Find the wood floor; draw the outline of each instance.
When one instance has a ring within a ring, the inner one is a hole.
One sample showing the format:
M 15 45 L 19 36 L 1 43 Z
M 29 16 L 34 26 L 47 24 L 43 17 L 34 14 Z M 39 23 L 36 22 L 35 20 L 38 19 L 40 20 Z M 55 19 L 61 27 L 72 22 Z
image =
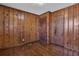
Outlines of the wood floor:
M 64 56 L 70 55 L 68 56 L 73 55 L 75 54 L 71 54 L 71 53 L 70 49 L 69 51 L 64 53 L 64 50 L 67 50 L 65 49 L 64 48 L 53 44 L 47 45 L 41 45 L 40 43 L 36 42 L 34 43 L 32 43 L 25 45 L 17 47 L 5 49 L 1 49 L 0 52 L 0 56 L 62 56 L 66 55 Z M 77 56 L 76 53 L 75 55 Z

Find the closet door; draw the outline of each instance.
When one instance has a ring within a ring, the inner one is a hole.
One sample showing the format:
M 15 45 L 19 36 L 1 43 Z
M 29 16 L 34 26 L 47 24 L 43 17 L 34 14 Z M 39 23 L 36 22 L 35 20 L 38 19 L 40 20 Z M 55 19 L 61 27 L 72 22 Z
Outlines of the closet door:
M 64 41 L 63 36 L 63 29 L 64 31 L 63 26 L 63 21 L 64 17 L 63 19 L 64 15 L 63 17 L 63 11 L 59 11 L 58 14 L 56 14 L 55 18 L 56 16 L 55 21 L 55 28 L 54 32 L 55 30 L 54 35 L 54 44 L 61 45 L 59 46 L 64 46 L 64 42 L 63 39 Z
M 31 18 L 32 16 L 29 12 L 27 15 L 27 20 L 26 25 L 27 23 L 26 28 L 27 42 L 28 42 L 28 43 L 33 41 L 31 41 L 32 39 L 31 33 L 33 32 L 31 32 L 32 28 L 31 26 L 32 22 L 31 20 L 33 19 Z
M 40 18 L 39 21 L 39 39 L 42 44 L 47 44 L 47 17 L 43 16 L 45 17 Z
M 29 16 L 31 16 L 30 20 L 31 24 L 31 28 L 30 35 L 30 42 L 38 41 L 37 40 L 36 36 L 37 38 L 37 28 L 36 30 L 37 26 L 36 20 L 37 22 L 36 17 L 36 16 L 32 14 Z

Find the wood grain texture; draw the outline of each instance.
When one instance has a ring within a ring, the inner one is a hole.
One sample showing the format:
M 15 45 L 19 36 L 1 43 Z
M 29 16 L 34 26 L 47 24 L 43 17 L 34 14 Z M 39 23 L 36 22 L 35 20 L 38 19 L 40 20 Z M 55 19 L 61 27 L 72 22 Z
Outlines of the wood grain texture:
M 52 13 L 49 12 L 45 12 L 47 13 L 44 13 L 38 17 L 40 18 L 39 21 L 39 30 L 38 28 L 39 32 L 39 40 L 42 42 L 40 43 L 49 44 L 50 43 L 49 36 L 50 38 L 49 31 L 49 26 L 50 14 Z
M 78 18 L 79 14 L 78 16 L 79 12 L 78 13 L 79 8 L 79 4 L 75 4 L 75 5 L 69 7 L 56 11 L 53 13 L 52 14 L 52 20 L 51 18 L 52 22 L 51 24 L 53 23 L 56 25 L 51 25 L 51 26 L 50 30 L 52 31 L 49 32 L 52 32 L 51 37 L 52 44 L 53 43 L 61 46 L 65 46 L 63 47 L 68 49 L 64 49 L 64 53 L 63 51 L 64 55 L 79 55 L 79 45 L 78 47 L 79 43 L 78 45 L 79 40 L 77 39 L 79 39 L 78 36 L 78 30 L 79 26 L 78 28 L 79 21 Z M 54 30 L 52 30 L 52 28 L 53 26 Z
M 12 47 L 20 45 L 31 42 L 37 41 L 38 39 L 38 18 L 39 20 L 38 16 L 33 14 L 22 11 L 17 9 L 11 8 L 4 6 L 0 6 L 0 12 L 1 10 L 0 15 L 1 15 L 0 18 L 1 19 L 0 22 L 0 47 L 1 49 L 5 48 Z
M 16 9 L 4 6 L 0 6 L 0 51 L 2 51 L 2 53 L 0 55 L 66 55 L 70 56 L 74 55 L 75 56 L 79 55 L 79 10 L 78 12 L 79 8 L 79 4 L 75 4 L 75 5 L 62 9 L 59 10 L 54 12 L 47 12 L 45 13 L 40 15 L 36 15 L 31 13 L 26 12 Z M 31 43 L 36 41 L 40 41 L 37 43 L 34 44 L 34 45 Z M 16 48 L 12 48 L 10 47 L 14 47 L 17 46 Z M 43 44 L 45 45 L 40 45 L 40 43 Z M 11 48 L 9 49 L 4 49 L 6 48 Z M 21 50 L 18 49 L 22 48 L 21 49 Z M 3 48 L 3 52 L 2 50 Z M 21 47 L 18 47 L 19 46 Z M 22 52 L 19 52 L 20 51 Z
M 3 21 L 3 12 L 4 14 L 2 6 L 0 6 L 0 12 L 1 10 L 0 15 L 0 48 L 3 48 L 3 40 L 4 42 L 3 37 L 4 36 L 3 33 L 4 29 L 3 28 L 4 24 L 3 26 L 4 19 Z
M 1 50 L 0 51 L 0 55 L 3 56 L 56 56 L 56 55 L 60 56 L 64 55 L 60 52 L 62 52 L 63 48 L 55 45 L 50 44 L 52 45 L 44 45 L 44 46 L 37 42 L 34 42 L 36 43 L 24 45 L 19 47 L 12 48 Z

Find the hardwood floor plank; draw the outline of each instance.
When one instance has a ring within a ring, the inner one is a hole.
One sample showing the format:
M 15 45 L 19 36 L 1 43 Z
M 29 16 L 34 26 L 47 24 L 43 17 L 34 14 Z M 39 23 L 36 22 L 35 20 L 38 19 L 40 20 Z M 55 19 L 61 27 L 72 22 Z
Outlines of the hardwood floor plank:
M 52 44 L 48 45 L 43 45 L 37 42 L 36 43 L 32 43 L 25 45 L 17 47 L 11 48 L 0 50 L 0 55 L 3 56 L 63 56 L 65 54 L 63 53 L 64 51 L 63 47 L 57 46 Z M 65 55 L 67 55 L 66 53 Z

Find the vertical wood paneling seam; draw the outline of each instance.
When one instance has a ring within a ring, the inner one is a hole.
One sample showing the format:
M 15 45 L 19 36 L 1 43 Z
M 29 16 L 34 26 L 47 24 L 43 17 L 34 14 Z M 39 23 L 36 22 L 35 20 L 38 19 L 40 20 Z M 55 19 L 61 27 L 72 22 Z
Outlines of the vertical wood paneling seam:
M 4 8 L 2 6 L 3 13 L 2 11 L 2 15 L 3 25 L 3 36 L 2 45 L 4 49 L 4 44 L 3 46 L 4 42 Z
M 72 40 L 74 40 L 74 6 L 73 8 L 73 20 L 72 18 L 73 24 L 73 36 Z M 72 56 L 74 54 L 72 50 Z
M 78 4 L 77 4 L 77 22 L 78 22 Z M 77 44 L 79 43 L 78 41 L 78 33 L 77 33 Z M 78 51 L 77 53 L 79 52 L 78 50 L 78 45 L 77 45 L 77 51 Z M 78 32 L 78 25 L 77 25 L 77 32 Z M 78 24 L 78 23 L 77 24 Z
M 31 24 L 30 22 L 30 27 L 29 36 L 29 40 L 31 43 L 32 35 L 31 37 L 32 29 L 32 23 L 31 18 L 27 20 L 30 20 Z M 32 16 L 31 17 L 33 16 L 30 14 L 28 14 Z
M 13 10 L 13 14 L 12 12 L 13 20 L 12 18 L 13 24 L 12 23 L 13 26 L 13 42 L 14 40 L 14 8 Z M 15 49 L 14 47 L 13 54 L 14 56 L 15 54 Z M 15 43 L 14 44 L 15 46 Z
M 48 12 L 47 17 L 47 44 L 49 44 L 49 17 L 50 19 L 49 15 L 50 15 Z
M 74 37 L 73 41 L 74 41 L 73 49 L 74 50 L 75 48 L 74 45 L 75 45 L 75 41 L 74 40 L 76 39 L 75 36 L 76 35 L 75 32 L 76 32 L 75 27 L 75 5 L 73 9 L 74 10 L 73 13 L 74 13 L 73 16 L 74 16 L 73 21 L 74 23 L 73 28 L 74 32 Z M 73 56 L 74 55 L 74 51 L 73 50 Z
M 63 11 L 64 16 L 63 14 L 63 47 L 65 45 L 64 41 L 65 43 L 65 36 L 64 38 L 65 34 L 65 28 L 64 30 L 65 25 L 65 21 L 64 23 L 65 19 L 65 8 Z M 63 50 L 63 56 L 64 54 L 64 48 Z
M 4 36 L 4 41 L 3 45 L 4 43 L 3 47 L 5 47 L 5 8 L 3 7 L 4 8 L 4 12 L 3 17 L 4 15 L 3 21 L 4 19 L 4 25 L 3 23 L 4 27 L 4 32 L 3 30 L 4 34 L 3 32 Z
M 23 12 L 23 38 L 25 42 L 24 35 L 24 30 L 25 28 L 24 27 L 25 23 L 24 25 L 25 18 L 25 14 Z
M 9 41 L 10 41 L 10 8 L 8 8 L 9 10 L 8 11 L 9 13 L 8 18 L 9 16 L 8 21 L 8 32 L 9 36 L 8 34 L 9 39 L 8 37 Z M 8 42 L 9 44 L 11 43 L 9 42 Z
M 68 9 L 68 29 L 67 33 L 68 39 L 67 44 L 68 48 L 70 47 L 68 46 L 69 44 L 68 40 L 69 42 L 69 7 Z M 68 51 L 69 52 L 67 49 L 67 55 L 69 55 Z
M 74 11 L 73 12 L 73 30 L 74 36 L 73 40 L 75 40 L 75 32 L 74 34 L 75 30 L 74 32 L 75 25 L 74 27 L 75 24 L 74 21 L 75 23 L 74 16 Z M 73 55 L 74 55 L 74 51 L 73 50 Z M 73 49 L 74 49 L 74 47 L 73 45 Z M 74 10 L 74 8 L 72 9 Z M 74 42 L 72 43 L 74 44 Z
M 38 33 L 37 39 L 40 40 L 39 37 L 39 20 L 41 18 L 37 16 L 37 35 Z
M 19 21 L 20 19 L 19 23 L 20 21 L 19 25 L 20 25 L 19 31 L 20 29 L 20 41 L 22 41 L 22 35 L 21 31 L 22 27 L 20 26 L 22 26 L 21 21 L 22 23 L 21 18 L 21 12 L 19 10 L 19 15 L 20 13 L 19 17 L 20 15 Z M 17 18 L 18 20 L 18 17 Z M 18 33 L 18 35 L 19 35 L 19 34 Z

